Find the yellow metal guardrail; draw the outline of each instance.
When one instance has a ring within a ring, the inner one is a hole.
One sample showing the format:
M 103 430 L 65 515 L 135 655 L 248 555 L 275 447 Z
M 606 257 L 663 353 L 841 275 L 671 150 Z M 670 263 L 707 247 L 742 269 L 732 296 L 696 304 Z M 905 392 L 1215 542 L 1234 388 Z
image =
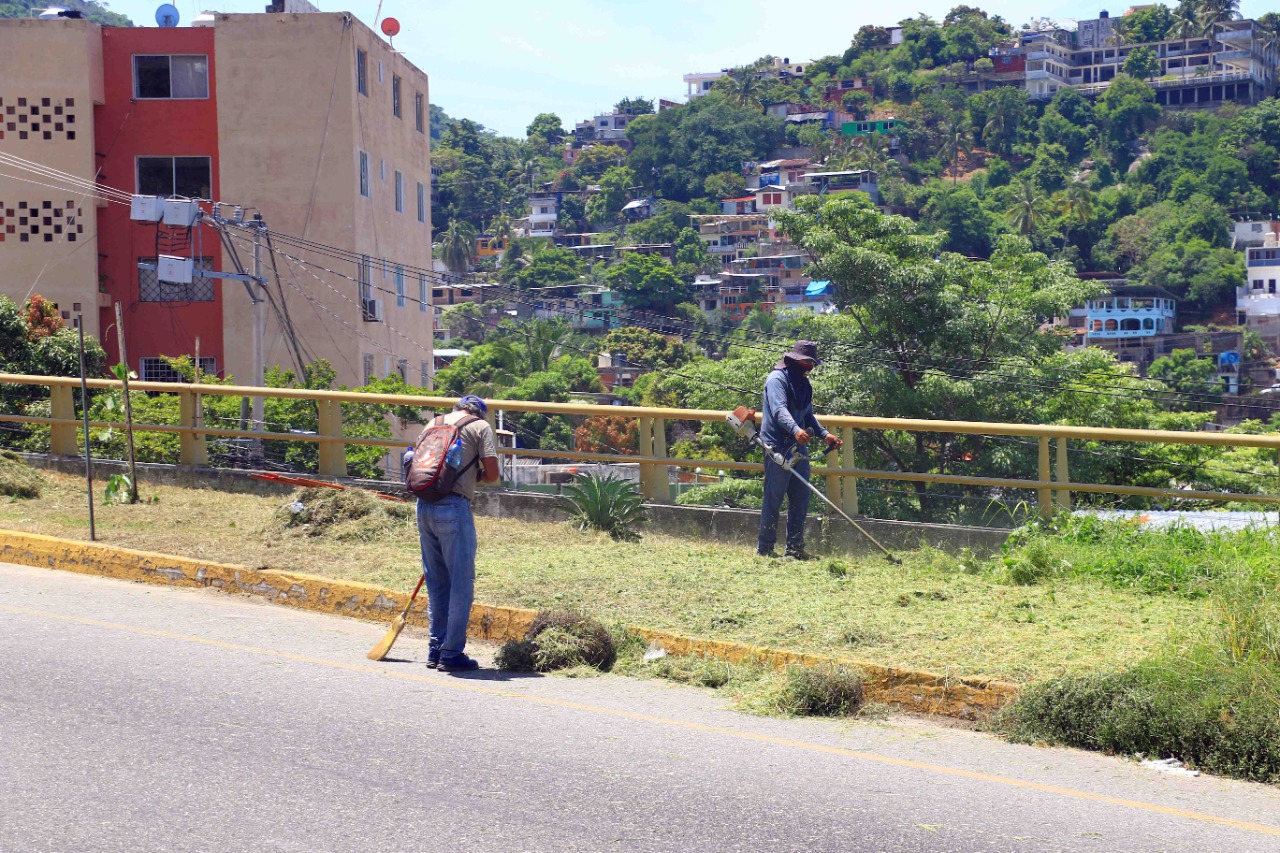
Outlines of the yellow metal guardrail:
M 843 435 L 845 447 L 828 458 L 828 466 L 813 472 L 825 478 L 828 496 L 853 515 L 858 512 L 857 479 L 867 479 L 1037 490 L 1040 514 L 1050 517 L 1057 508 L 1069 509 L 1075 492 L 1280 505 L 1280 496 L 1072 482 L 1067 465 L 1070 440 L 1262 448 L 1275 450 L 1280 460 L 1280 436 L 1045 425 L 843 416 L 825 416 L 824 426 Z M 403 440 L 344 436 L 341 403 L 358 403 L 449 410 L 456 402 L 455 398 L 221 385 L 202 385 L 131 381 L 130 390 L 179 395 L 180 424 L 134 424 L 134 429 L 180 435 L 179 465 L 202 465 L 208 462 L 207 441 L 209 437 L 311 442 L 319 445 L 318 473 L 328 476 L 346 476 L 345 445 L 403 447 Z M 1033 438 L 1038 441 L 1038 476 L 1035 480 L 877 470 L 858 468 L 853 457 L 853 439 L 856 430 L 920 432 Z M 641 466 L 641 491 L 652 500 L 667 500 L 670 468 L 706 468 L 762 471 L 761 463 L 674 458 L 667 453 L 664 424 L 669 420 L 723 422 L 726 413 L 719 411 L 502 400 L 488 400 L 490 419 L 499 411 L 635 419 L 639 426 L 639 454 L 630 455 L 527 449 L 501 449 L 500 453 L 519 457 L 637 463 Z M 304 399 L 317 403 L 320 427 L 315 435 L 214 428 L 202 425 L 197 406 L 201 396 L 261 397 L 275 399 Z M 80 385 L 79 378 L 0 374 L 0 384 L 45 386 L 50 390 L 51 418 L 0 414 L 0 422 L 49 425 L 51 432 L 51 454 L 70 456 L 78 454 L 76 430 L 82 425 L 75 412 L 74 391 Z M 119 380 L 88 379 L 89 388 L 122 390 Z M 95 428 L 123 428 L 122 422 L 89 422 Z

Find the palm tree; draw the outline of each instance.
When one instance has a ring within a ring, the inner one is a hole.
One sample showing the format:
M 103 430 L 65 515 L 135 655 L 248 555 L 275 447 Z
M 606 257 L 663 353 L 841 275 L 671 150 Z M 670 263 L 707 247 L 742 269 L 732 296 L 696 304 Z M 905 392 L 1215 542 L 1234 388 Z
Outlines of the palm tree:
M 939 154 L 948 162 L 952 164 L 953 170 L 953 187 L 958 180 L 959 168 L 959 161 L 962 156 L 966 156 L 972 151 L 972 134 L 970 121 L 968 113 L 964 111 L 956 111 L 950 118 L 944 131 L 943 142 Z
M 1073 221 L 1085 227 L 1092 219 L 1092 194 L 1086 185 L 1078 181 L 1073 181 L 1067 189 L 1060 203 L 1060 210 L 1067 218 L 1067 225 L 1063 243 L 1063 249 L 1068 243 Z
M 1211 36 L 1220 24 L 1234 20 L 1239 16 L 1239 0 L 1201 0 L 1198 9 L 1202 35 Z
M 761 93 L 761 84 L 754 68 L 743 68 L 730 72 L 725 81 L 723 88 L 732 103 L 744 108 L 750 107 L 762 108 Z
M 438 255 L 450 271 L 456 273 L 465 273 L 475 252 L 476 229 L 464 220 L 455 219 L 451 221 L 441 236 L 437 245 Z
M 505 213 L 500 213 L 491 220 L 489 226 L 489 234 L 503 245 L 514 236 L 514 230 L 513 223 L 510 216 Z
M 1043 212 L 1044 197 L 1040 194 L 1040 190 L 1031 178 L 1022 178 L 1014 198 L 1014 206 L 1009 212 L 1010 223 L 1019 233 L 1025 236 L 1032 236 L 1039 226 Z
M 552 362 L 562 354 L 563 346 L 571 334 L 570 326 L 562 317 L 551 320 L 536 320 L 524 326 L 525 335 L 516 347 L 529 374 L 548 371 Z
M 1201 22 L 1198 8 L 1194 0 L 1183 0 L 1173 12 L 1176 19 L 1165 34 L 1165 38 L 1183 41 L 1183 49 L 1186 50 L 1186 43 L 1201 31 Z

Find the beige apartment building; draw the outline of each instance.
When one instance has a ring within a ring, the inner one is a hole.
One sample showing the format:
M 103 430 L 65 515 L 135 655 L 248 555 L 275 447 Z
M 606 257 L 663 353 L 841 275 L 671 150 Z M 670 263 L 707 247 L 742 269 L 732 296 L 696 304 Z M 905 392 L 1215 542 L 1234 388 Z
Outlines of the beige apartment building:
M 184 28 L 102 28 L 83 20 L 0 20 L 0 150 L 127 193 L 195 198 L 207 216 L 243 208 L 245 221 L 260 213 L 273 238 L 260 252 L 273 306 L 266 312 L 265 363 L 296 370 L 300 361 L 329 360 L 341 384 L 354 386 L 395 372 L 413 384 L 428 384 L 433 369 L 428 77 L 354 16 L 344 13 L 293 12 L 264 14 L 206 14 Z M 253 373 L 252 304 L 244 283 L 199 275 L 189 285 L 172 284 L 139 267 L 164 254 L 192 257 L 204 269 L 233 274 L 237 264 L 208 223 L 187 229 L 130 220 L 128 205 L 98 200 L 75 184 L 0 165 L 0 291 L 21 303 L 32 290 L 56 301 L 68 321 L 82 320 L 115 360 L 114 305 L 122 304 L 130 364 L 146 379 L 176 379 L 162 357 L 195 354 L 197 338 L 204 370 L 248 384 Z M 252 269 L 251 230 L 232 228 L 240 265 Z

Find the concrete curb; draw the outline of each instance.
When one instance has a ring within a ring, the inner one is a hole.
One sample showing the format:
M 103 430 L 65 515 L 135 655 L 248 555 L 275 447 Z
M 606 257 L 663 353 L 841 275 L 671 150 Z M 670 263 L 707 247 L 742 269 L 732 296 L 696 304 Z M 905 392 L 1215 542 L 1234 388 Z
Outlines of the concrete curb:
M 0 561 L 145 583 L 257 595 L 287 606 L 386 623 L 408 603 L 409 594 L 366 584 L 274 570 L 263 570 L 85 542 L 0 530 Z M 709 657 L 734 662 L 753 662 L 777 668 L 838 663 L 856 666 L 864 673 L 866 698 L 917 712 L 969 720 L 984 719 L 1017 696 L 1017 685 L 992 680 L 948 677 L 932 673 L 903 670 L 865 662 L 683 636 L 675 633 L 636 627 L 631 629 L 673 655 Z M 495 642 L 523 639 L 537 614 L 534 610 L 477 604 L 472 607 L 469 636 Z M 410 613 L 409 624 L 426 626 L 426 598 Z

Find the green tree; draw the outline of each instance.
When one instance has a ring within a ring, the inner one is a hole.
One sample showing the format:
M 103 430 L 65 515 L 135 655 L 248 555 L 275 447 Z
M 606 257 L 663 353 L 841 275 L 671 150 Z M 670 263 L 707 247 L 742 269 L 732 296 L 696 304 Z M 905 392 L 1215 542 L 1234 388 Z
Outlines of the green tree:
M 600 145 L 598 144 L 582 149 L 575 158 L 574 171 L 578 174 L 585 177 L 592 177 L 600 175 L 610 167 L 621 166 L 627 162 L 627 152 L 620 146 L 608 144 Z
M 942 249 L 973 257 L 988 257 L 991 253 L 996 224 L 990 212 L 984 208 L 972 189 L 967 187 L 954 189 L 936 194 L 923 211 L 923 220 L 946 232 L 947 236 Z
M 621 354 L 627 361 L 654 370 L 677 369 L 697 358 L 697 353 L 684 344 L 645 328 L 626 326 L 611 331 L 600 343 L 601 352 L 609 354 Z
M 1137 80 L 1144 80 L 1160 76 L 1160 64 L 1153 50 L 1145 45 L 1132 48 L 1124 64 L 1124 72 Z
M 552 113 L 539 113 L 526 128 L 526 135 L 530 141 L 537 141 L 540 147 L 548 147 L 557 143 L 566 135 L 560 118 Z
M 1206 36 L 1212 35 L 1217 29 L 1222 24 L 1239 18 L 1239 0 L 1201 0 L 1198 8 L 1202 34 Z
M 953 185 L 957 182 L 960 170 L 960 161 L 962 157 L 966 157 L 972 152 L 972 135 L 969 117 L 963 113 L 955 113 L 948 122 L 944 131 L 942 143 L 938 153 L 944 160 L 952 165 Z
M 740 108 L 757 110 L 762 108 L 762 91 L 763 87 L 755 68 L 746 67 L 734 70 L 714 84 L 714 88 L 724 93 L 729 100 L 736 106 Z
M 1069 241 L 1070 232 L 1073 225 L 1087 226 L 1093 218 L 1092 194 L 1086 186 L 1078 181 L 1073 181 L 1067 188 L 1059 202 L 1060 210 L 1066 220 L 1067 226 L 1063 242 L 1064 248 Z
M 586 270 L 586 264 L 569 249 L 551 246 L 533 255 L 528 265 L 515 274 L 515 284 L 522 289 L 526 289 L 569 285 L 577 282 L 579 278 Z
M 1194 399 L 1177 401 L 1172 405 L 1176 408 L 1198 408 L 1221 401 L 1222 386 L 1212 359 L 1200 358 L 1193 349 L 1176 349 L 1168 356 L 1161 357 L 1153 361 L 1148 370 L 1148 377 L 1161 381 L 1170 390 L 1177 394 L 1194 395 Z
M 1118 74 L 1098 99 L 1097 113 L 1105 132 L 1105 140 L 1112 157 L 1116 159 L 1118 166 L 1126 166 L 1133 156 L 1129 146 L 1143 131 L 1160 117 L 1161 109 L 1157 103 L 1154 91 L 1144 82 L 1125 74 Z
M 709 253 L 707 245 L 694 229 L 686 227 L 680 231 L 674 242 L 674 261 L 678 273 L 687 279 L 693 278 L 696 274 L 716 272 L 721 266 L 720 261 Z
M 599 181 L 600 192 L 590 197 L 586 206 L 586 215 L 592 226 L 598 229 L 605 227 L 619 216 L 637 179 L 633 171 L 627 167 L 615 166 L 607 169 Z
M 841 102 L 844 109 L 858 120 L 865 120 L 870 113 L 873 101 L 871 94 L 864 90 L 853 90 L 845 94 Z
M 625 304 L 629 307 L 652 311 L 669 315 L 676 305 L 689 299 L 686 285 L 681 281 L 673 267 L 659 256 L 632 252 L 625 254 L 620 262 L 608 270 L 606 276 L 611 286 L 620 293 Z
M 1023 126 L 1027 123 L 1030 112 L 1025 91 L 1018 87 L 1000 86 L 986 92 L 980 93 L 969 99 L 969 108 L 974 125 L 981 128 L 983 145 L 992 152 L 1007 156 L 1020 138 Z
M 615 104 L 614 109 L 619 113 L 637 116 L 651 114 L 655 112 L 653 100 L 640 97 L 624 98 Z
M 724 199 L 740 197 L 746 190 L 746 181 L 740 172 L 726 171 L 708 176 L 704 183 L 704 191 L 707 197 L 714 199 Z
M 1159 3 L 1137 9 L 1116 19 L 1115 26 L 1128 44 L 1141 44 L 1162 41 L 1176 22 L 1176 16 L 1166 5 Z
M 467 222 L 460 220 L 452 220 L 442 235 L 438 244 L 439 256 L 449 270 L 456 273 L 466 273 L 475 252 L 476 230 Z
M 451 335 L 469 341 L 480 342 L 484 340 L 488 328 L 488 324 L 481 306 L 475 303 L 463 303 L 445 308 L 442 313 L 441 320 L 441 325 L 449 331 Z

